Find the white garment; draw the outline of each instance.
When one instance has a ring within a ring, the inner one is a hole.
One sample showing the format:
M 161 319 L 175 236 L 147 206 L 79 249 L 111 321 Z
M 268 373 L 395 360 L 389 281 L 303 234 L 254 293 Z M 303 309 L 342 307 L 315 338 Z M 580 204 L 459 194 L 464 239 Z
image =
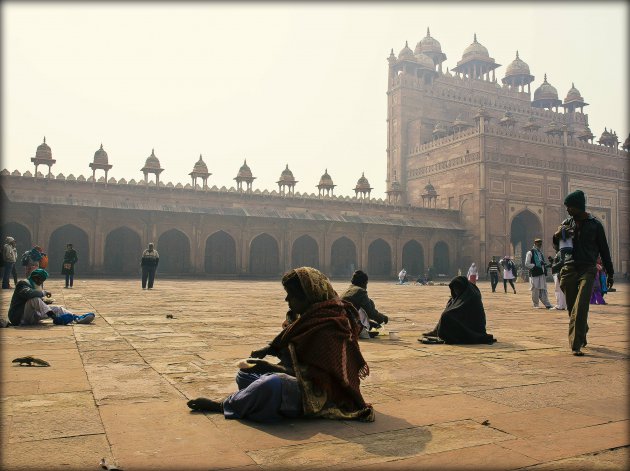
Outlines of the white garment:
M 512 270 L 507 268 L 506 269 L 508 260 L 507 261 L 504 257 L 499 263 L 504 267 L 503 272 L 503 279 L 507 280 L 514 279 L 514 276 Z
M 407 273 L 405 269 L 403 269 L 398 275 L 399 281 L 402 283 L 404 280 Z
M 478 275 L 478 269 L 476 265 L 474 264 L 472 264 L 468 271 L 467 276 L 469 279 L 471 275 L 479 276 Z
M 560 288 L 560 278 L 558 273 L 553 275 L 555 286 L 555 293 L 557 302 L 555 307 L 559 309 L 567 309 L 566 303 L 566 299 L 565 295 Z
M 37 324 L 42 320 L 48 318 L 47 313 L 52 311 L 56 315 L 66 314 L 71 313 L 62 306 L 47 305 L 39 296 L 28 300 L 25 305 L 24 311 L 20 325 L 33 325 Z
M 362 326 L 369 331 L 370 327 L 369 318 L 366 312 L 362 307 L 358 311 L 359 315 L 359 319 Z

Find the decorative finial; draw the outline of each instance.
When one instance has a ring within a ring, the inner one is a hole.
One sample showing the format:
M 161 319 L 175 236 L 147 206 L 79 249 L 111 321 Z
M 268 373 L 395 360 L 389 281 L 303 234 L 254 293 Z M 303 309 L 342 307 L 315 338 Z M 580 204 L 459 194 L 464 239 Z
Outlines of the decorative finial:
M 474 43 L 477 43 L 477 37 L 475 32 L 474 35 Z
M 516 54 L 516 59 L 519 59 L 519 53 L 517 49 Z
M 290 169 L 289 168 L 287 163 L 286 166 L 286 170 Z
M 406 41 L 405 46 L 406 47 L 408 47 L 408 41 Z
M 154 156 L 154 148 L 152 148 L 152 154 L 150 155 Z
M 325 170 L 325 173 L 329 173 L 327 171 L 327 167 Z
M 575 88 L 574 83 L 573 81 L 572 84 L 572 88 Z
M 101 151 L 103 149 L 103 145 L 101 142 L 100 147 Z
M 427 37 L 430 37 L 430 30 L 428 26 L 427 29 Z
M 244 160 L 244 165 L 248 165 L 246 163 L 246 157 Z
M 544 83 L 547 83 L 547 75 L 545 72 L 544 77 Z
M 202 154 L 200 154 L 199 160 L 202 161 L 203 159 L 202 158 Z
M 44 135 L 43 142 L 44 143 L 46 143 L 46 138 Z
M 364 177 L 364 172 L 362 172 L 362 177 Z

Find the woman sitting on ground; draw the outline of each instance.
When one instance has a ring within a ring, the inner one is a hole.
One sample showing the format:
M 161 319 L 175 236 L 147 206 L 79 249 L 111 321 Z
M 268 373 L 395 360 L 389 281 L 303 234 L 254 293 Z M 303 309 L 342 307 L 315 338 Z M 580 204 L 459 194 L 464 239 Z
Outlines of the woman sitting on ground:
M 486 333 L 486 318 L 480 292 L 477 286 L 471 283 L 463 276 L 457 276 L 449 284 L 451 295 L 436 327 L 431 331 L 423 334 L 423 338 L 418 340 L 424 343 L 473 344 L 490 344 L 496 341 L 491 334 Z
M 287 295 L 285 299 L 290 307 L 288 318 L 295 319 L 286 326 L 266 348 L 252 352 L 252 357 L 262 358 L 267 355 L 277 356 L 283 360 L 278 364 L 272 364 L 260 359 L 243 362 L 236 378 L 239 391 L 220 401 L 201 398 L 190 400 L 187 405 L 194 410 L 221 413 L 228 419 L 247 419 L 260 422 L 276 421 L 286 417 L 317 417 L 346 420 L 353 419 L 370 422 L 374 420 L 374 412 L 371 405 L 365 403 L 360 391 L 360 380 L 369 375 L 369 369 L 360 351 L 358 340 L 361 327 L 358 321 L 357 312 L 350 302 L 340 300 L 325 275 L 313 268 L 303 267 L 292 270 L 283 276 L 282 283 Z

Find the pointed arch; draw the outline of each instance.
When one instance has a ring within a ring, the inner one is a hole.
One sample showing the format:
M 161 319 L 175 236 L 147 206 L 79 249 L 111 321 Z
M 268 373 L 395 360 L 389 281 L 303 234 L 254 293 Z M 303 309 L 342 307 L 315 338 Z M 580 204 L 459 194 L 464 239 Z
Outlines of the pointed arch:
M 392 268 L 391 255 L 391 248 L 389 244 L 380 238 L 373 241 L 368 248 L 368 274 L 374 276 L 387 276 L 391 275 Z
M 252 240 L 250 246 L 250 251 L 249 270 L 251 274 L 261 275 L 265 276 L 276 275 L 280 272 L 279 255 L 279 248 L 276 239 L 266 233 L 262 233 Z
M 163 273 L 174 274 L 186 273 L 190 271 L 190 242 L 187 236 L 181 231 L 177 229 L 170 229 L 160 235 L 155 248 L 158 252 L 160 257 L 158 271 Z
M 334 241 L 331 247 L 331 275 L 349 277 L 357 268 L 357 251 L 355 243 L 348 238 L 344 236 Z
M 403 246 L 402 255 L 402 267 L 404 267 L 411 276 L 419 276 L 424 274 L 424 252 L 421 244 L 415 240 L 410 240 Z
M 434 271 L 436 275 L 442 274 L 446 275 L 450 275 L 450 258 L 449 247 L 444 241 L 440 241 L 435 244 L 433 252 L 433 265 Z
M 231 235 L 224 231 L 220 230 L 209 236 L 206 241 L 205 248 L 205 272 L 212 274 L 234 274 L 237 272 L 236 265 L 236 244 L 234 239 Z
M 534 213 L 527 209 L 525 209 L 516 214 L 512 220 L 510 228 L 510 241 L 512 245 L 514 256 L 517 262 L 519 261 L 523 262 L 525 258 L 525 254 L 533 244 L 534 238 L 542 238 L 543 234 L 541 221 Z
M 305 266 L 311 267 L 319 269 L 319 247 L 315 239 L 308 235 L 303 235 L 294 241 L 291 253 L 291 266 L 294 268 Z
M 77 252 L 78 261 L 75 267 L 75 273 L 78 275 L 88 272 L 90 268 L 90 262 L 89 239 L 86 231 L 72 224 L 68 224 L 55 229 L 52 233 L 49 240 L 48 247 L 43 247 L 49 258 L 49 263 L 47 271 L 52 274 L 56 274 L 61 272 L 66 246 L 69 242 Z
M 19 266 L 21 255 L 33 246 L 31 231 L 25 226 L 16 222 L 7 222 L 0 228 L 0 243 L 3 244 L 7 236 L 13 237 L 15 239 L 18 258 L 17 263 Z
M 122 226 L 109 232 L 106 237 L 103 264 L 104 271 L 109 274 L 120 275 L 135 275 L 139 273 L 140 262 L 142 251 L 141 237 L 138 233 L 126 226 Z

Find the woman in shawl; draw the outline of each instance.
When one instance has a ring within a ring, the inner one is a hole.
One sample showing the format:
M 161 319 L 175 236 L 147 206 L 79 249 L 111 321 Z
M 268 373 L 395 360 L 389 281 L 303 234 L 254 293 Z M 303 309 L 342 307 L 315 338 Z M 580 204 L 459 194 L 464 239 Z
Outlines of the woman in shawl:
M 284 328 L 268 346 L 250 355 L 260 359 L 251 359 L 241 363 L 236 379 L 239 390 L 222 401 L 199 398 L 189 401 L 188 406 L 194 410 L 221 413 L 228 419 L 247 419 L 260 422 L 276 421 L 286 417 L 317 417 L 348 420 L 374 421 L 374 412 L 372 406 L 365 403 L 360 391 L 360 380 L 369 375 L 369 367 L 361 355 L 358 339 L 361 328 L 356 310 L 350 303 L 339 298 L 325 275 L 313 268 L 303 267 L 292 270 L 284 275 L 282 283 L 287 295 L 285 299 L 290 308 Z M 261 360 L 267 355 L 272 355 L 282 359 L 278 365 Z
M 476 285 L 476 283 L 478 276 L 478 269 L 475 262 L 473 262 L 470 267 L 467 274 L 467 278 L 470 282 L 471 283 Z
M 431 331 L 423 334 L 424 338 L 418 340 L 424 343 L 473 344 L 491 344 L 496 341 L 491 334 L 486 333 L 486 317 L 479 289 L 462 276 L 458 276 L 449 283 L 451 295 L 436 327 Z

